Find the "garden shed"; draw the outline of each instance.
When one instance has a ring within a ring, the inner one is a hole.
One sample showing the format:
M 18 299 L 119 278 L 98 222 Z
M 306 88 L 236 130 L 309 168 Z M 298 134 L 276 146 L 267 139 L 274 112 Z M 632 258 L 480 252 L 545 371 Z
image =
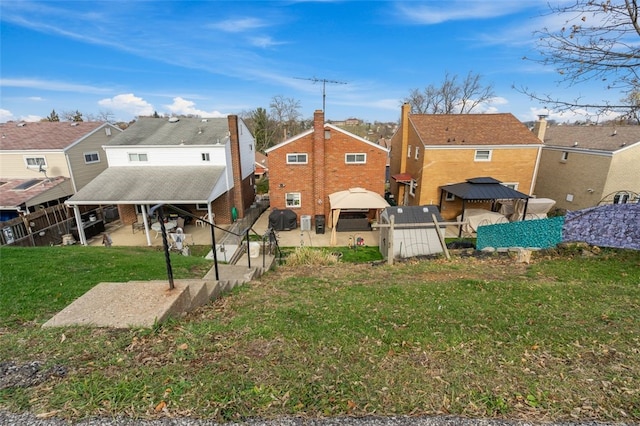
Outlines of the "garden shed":
M 444 222 L 436 205 L 425 205 L 423 206 L 396 206 L 384 208 L 380 216 L 380 224 L 390 224 L 392 215 L 394 219 L 394 226 L 392 230 L 389 226 L 380 226 L 379 246 L 380 251 L 384 257 L 388 259 L 389 249 L 393 251 L 393 258 L 404 258 L 441 253 L 443 249 L 438 234 L 439 231 L 444 239 L 445 228 L 444 224 L 436 227 L 434 223 L 434 215 L 438 223 Z

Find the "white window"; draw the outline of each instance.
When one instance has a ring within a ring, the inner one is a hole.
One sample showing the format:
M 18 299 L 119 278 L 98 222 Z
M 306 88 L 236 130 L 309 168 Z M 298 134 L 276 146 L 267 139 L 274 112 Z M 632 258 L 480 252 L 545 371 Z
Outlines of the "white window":
M 202 161 L 207 162 L 211 161 L 210 160 L 210 154 L 207 152 L 203 152 L 205 153 L 201 153 L 201 155 Z
M 130 153 L 128 154 L 129 158 L 129 162 L 144 162 L 148 161 L 148 158 L 146 153 Z
M 475 153 L 475 161 L 491 161 L 492 150 L 476 150 Z
M 518 188 L 518 183 L 513 183 L 503 182 L 502 185 L 514 190 L 517 190 Z
M 411 156 L 411 147 L 412 149 L 411 145 L 408 145 L 407 157 L 410 158 Z
M 563 151 L 561 157 L 561 162 L 566 162 L 568 159 L 568 154 L 570 154 L 566 151 Z
M 301 206 L 301 194 L 299 193 L 286 193 L 285 197 L 286 199 L 286 207 L 292 207 L 296 208 Z
M 287 161 L 286 159 L 287 164 L 305 164 L 308 162 L 306 153 L 298 153 L 294 154 L 287 154 Z
M 417 145 L 415 148 L 415 155 L 414 157 L 417 161 L 419 158 L 419 148 Z
M 345 163 L 350 164 L 365 164 L 366 162 L 366 154 L 364 153 L 349 153 L 345 154 Z
M 99 152 L 85 152 L 84 154 L 83 152 L 85 163 L 87 164 L 96 163 L 100 162 Z
M 41 166 L 47 166 L 46 161 L 44 157 L 25 157 L 24 159 L 26 164 L 28 168 L 38 169 Z
M 409 194 L 414 197 L 415 197 L 416 190 L 417 186 L 417 181 L 413 179 L 412 179 L 410 184 L 409 187 Z
M 207 204 L 197 203 L 196 206 L 196 210 L 201 211 L 208 211 L 208 206 Z
M 455 195 L 451 193 L 447 192 L 445 197 L 445 201 L 454 201 L 455 199 Z

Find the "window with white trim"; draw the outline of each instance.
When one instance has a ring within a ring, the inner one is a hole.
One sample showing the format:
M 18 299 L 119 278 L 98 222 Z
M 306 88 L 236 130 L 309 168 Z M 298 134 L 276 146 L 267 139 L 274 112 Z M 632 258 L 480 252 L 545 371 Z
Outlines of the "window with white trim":
M 287 164 L 307 164 L 308 160 L 308 157 L 306 153 L 296 153 L 292 154 L 287 154 L 286 160 Z
M 504 186 L 514 190 L 518 190 L 518 183 L 508 182 L 502 182 L 504 183 L 500 183 Z
M 409 186 L 409 195 L 415 197 L 417 185 L 417 181 L 414 179 L 412 179 Z
M 417 145 L 415 148 L 415 153 L 414 157 L 417 161 L 419 158 L 419 148 Z
M 366 154 L 364 153 L 348 153 L 346 154 L 345 155 L 345 163 L 348 164 L 366 164 Z
M 47 166 L 45 157 L 25 157 L 24 160 L 28 169 L 29 168 L 37 169 L 41 166 Z
M 286 193 L 285 196 L 285 203 L 286 207 L 294 208 L 298 208 L 301 207 L 301 194 L 299 193 Z
M 201 158 L 203 162 L 209 162 L 210 160 L 210 153 L 206 152 L 202 152 L 204 153 L 201 153 Z
M 99 153 L 96 151 L 92 152 L 87 152 L 83 153 L 85 162 L 86 164 L 99 163 L 100 161 Z
M 567 151 L 563 151 L 561 155 L 561 162 L 566 162 L 568 159 L 568 155 L 569 153 Z
M 445 197 L 445 201 L 454 201 L 455 199 L 455 195 L 449 192 L 447 192 Z
M 196 203 L 196 210 L 201 211 L 208 211 L 208 205 L 205 203 Z
M 411 145 L 408 145 L 407 157 L 410 158 L 411 156 L 411 149 L 412 149 Z
M 490 150 L 476 150 L 474 160 L 477 161 L 491 161 L 492 151 Z
M 148 157 L 146 153 L 129 153 L 128 156 L 130 162 L 146 162 L 148 161 Z

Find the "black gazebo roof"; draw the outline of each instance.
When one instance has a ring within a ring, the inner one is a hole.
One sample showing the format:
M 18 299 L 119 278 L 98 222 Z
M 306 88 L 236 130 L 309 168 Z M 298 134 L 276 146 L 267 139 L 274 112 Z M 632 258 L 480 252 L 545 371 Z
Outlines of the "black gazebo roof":
M 450 193 L 463 200 L 487 200 L 510 199 L 527 199 L 532 198 L 528 195 L 502 185 L 500 181 L 490 177 L 476 177 L 478 178 L 467 179 L 466 182 L 442 186 L 440 188 L 445 192 Z

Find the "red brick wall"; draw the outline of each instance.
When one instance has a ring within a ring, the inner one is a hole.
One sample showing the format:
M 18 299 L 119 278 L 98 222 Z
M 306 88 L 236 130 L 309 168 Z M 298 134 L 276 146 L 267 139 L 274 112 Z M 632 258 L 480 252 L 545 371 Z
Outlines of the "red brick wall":
M 330 211 L 329 194 L 355 187 L 361 187 L 383 195 L 385 187 L 385 172 L 387 157 L 386 151 L 369 144 L 352 135 L 330 128 L 331 137 L 325 140 L 324 125 L 318 126 L 314 124 L 314 133 L 300 138 L 269 152 L 270 186 L 270 202 L 272 208 L 286 209 L 285 194 L 291 192 L 301 192 L 301 207 L 292 209 L 298 216 L 299 221 L 301 215 L 325 214 L 328 218 Z M 286 155 L 292 153 L 308 153 L 308 164 L 300 165 L 286 164 Z M 366 164 L 345 164 L 345 153 L 363 153 L 367 155 Z M 323 123 L 322 113 L 314 115 L 315 123 Z M 314 144 L 323 144 L 322 149 L 314 149 Z M 320 183 L 319 178 L 324 177 Z

